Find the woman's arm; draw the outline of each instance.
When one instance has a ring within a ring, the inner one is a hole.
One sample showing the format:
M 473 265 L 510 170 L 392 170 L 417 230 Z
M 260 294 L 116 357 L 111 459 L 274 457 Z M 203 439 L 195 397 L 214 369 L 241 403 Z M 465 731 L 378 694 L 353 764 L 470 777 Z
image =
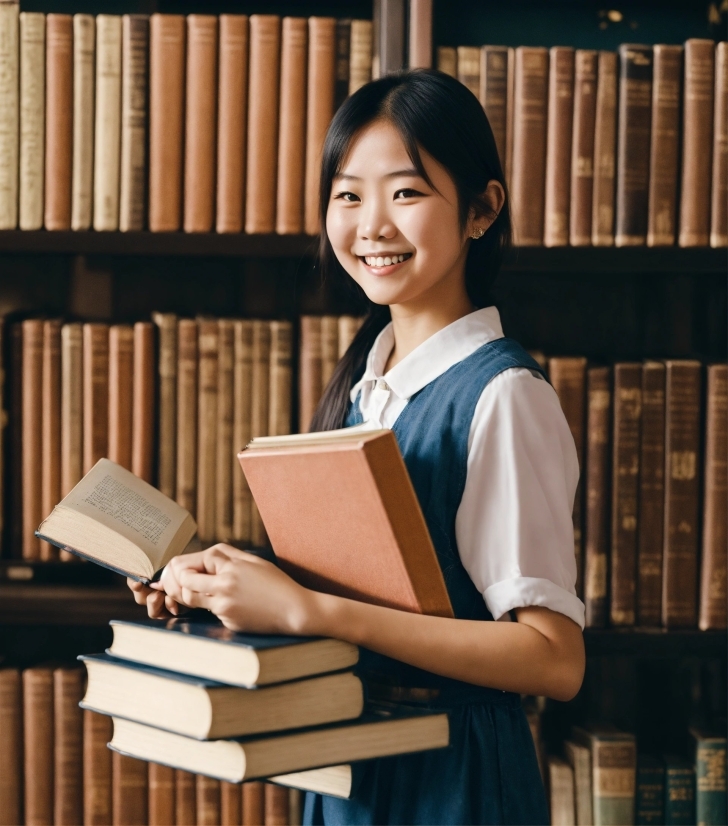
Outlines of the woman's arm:
M 299 585 L 274 565 L 226 545 L 217 545 L 198 554 L 191 554 L 173 559 L 156 588 L 163 588 L 173 599 L 185 605 L 210 609 L 232 630 L 326 636 L 341 639 L 441 675 L 496 689 L 546 696 L 565 701 L 571 699 L 581 687 L 585 663 L 583 639 L 579 626 L 567 617 L 542 607 L 516 609 L 518 622 L 480 622 L 419 615 L 311 591 Z

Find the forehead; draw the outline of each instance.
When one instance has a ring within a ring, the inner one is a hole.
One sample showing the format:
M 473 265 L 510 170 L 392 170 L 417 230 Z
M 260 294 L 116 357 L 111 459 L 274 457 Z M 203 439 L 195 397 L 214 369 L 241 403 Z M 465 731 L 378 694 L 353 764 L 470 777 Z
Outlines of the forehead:
M 385 175 L 394 169 L 411 168 L 412 164 L 403 140 L 396 128 L 386 120 L 378 120 L 366 126 L 353 138 L 342 164 L 339 174 L 360 177 L 377 177 Z

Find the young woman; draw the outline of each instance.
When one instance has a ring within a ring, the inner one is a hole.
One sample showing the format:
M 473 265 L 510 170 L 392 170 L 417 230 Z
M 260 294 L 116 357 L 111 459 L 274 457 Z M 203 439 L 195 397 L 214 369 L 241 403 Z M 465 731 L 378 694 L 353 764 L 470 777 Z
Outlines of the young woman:
M 321 181 L 321 265 L 324 275 L 351 278 L 369 304 L 367 319 L 336 371 L 315 416 L 313 431 L 364 423 L 394 430 L 425 516 L 454 608 L 456 619 L 417 615 L 308 591 L 271 564 L 222 544 L 172 561 L 156 591 L 133 584 L 136 598 L 155 616 L 178 612 L 178 605 L 208 608 L 232 629 L 339 637 L 363 647 L 363 666 L 378 683 L 401 686 L 405 696 L 426 697 L 431 705 L 450 709 L 451 748 L 359 764 L 351 801 L 308 794 L 304 813 L 308 823 L 533 824 L 549 822 L 545 796 L 519 692 L 569 700 L 580 688 L 584 671 L 583 606 L 575 594 L 576 571 L 571 514 L 578 475 L 575 447 L 555 394 L 539 367 L 515 341 L 505 338 L 489 292 L 511 233 L 504 177 L 490 126 L 476 98 L 458 81 L 435 71 L 415 71 L 374 81 L 349 98 L 335 116 L 324 144 Z

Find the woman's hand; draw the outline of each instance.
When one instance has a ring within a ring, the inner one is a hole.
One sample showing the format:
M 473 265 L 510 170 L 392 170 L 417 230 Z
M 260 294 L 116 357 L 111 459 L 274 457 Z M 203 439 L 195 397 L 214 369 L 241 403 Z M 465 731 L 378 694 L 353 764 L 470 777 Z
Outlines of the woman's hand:
M 149 617 L 155 619 L 165 619 L 180 615 L 187 609 L 162 591 L 150 587 L 128 577 L 127 584 L 133 593 L 136 604 L 146 605 Z

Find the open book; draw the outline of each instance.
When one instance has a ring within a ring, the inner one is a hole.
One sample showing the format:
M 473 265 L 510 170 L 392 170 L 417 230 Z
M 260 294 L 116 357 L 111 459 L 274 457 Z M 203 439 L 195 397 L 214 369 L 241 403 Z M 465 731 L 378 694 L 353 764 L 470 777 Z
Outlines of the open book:
M 170 559 L 182 553 L 194 538 L 197 528 L 195 521 L 189 513 L 155 488 L 112 461 L 102 458 L 95 465 L 39 526 L 36 536 L 54 545 L 144 583 L 154 580 Z

